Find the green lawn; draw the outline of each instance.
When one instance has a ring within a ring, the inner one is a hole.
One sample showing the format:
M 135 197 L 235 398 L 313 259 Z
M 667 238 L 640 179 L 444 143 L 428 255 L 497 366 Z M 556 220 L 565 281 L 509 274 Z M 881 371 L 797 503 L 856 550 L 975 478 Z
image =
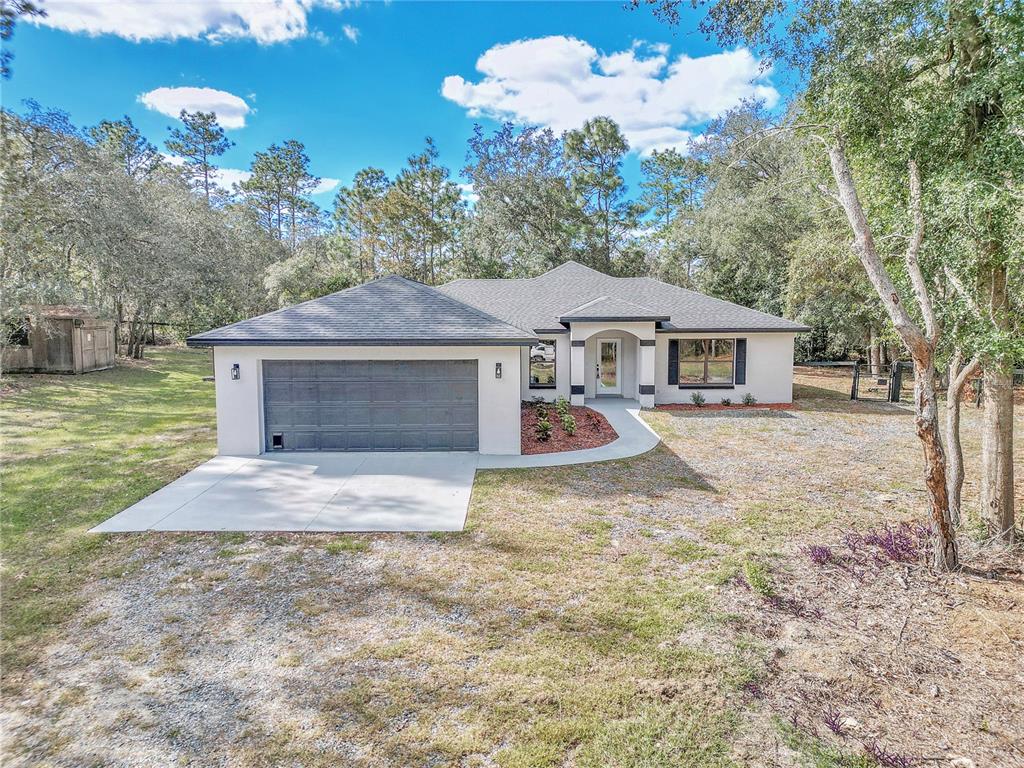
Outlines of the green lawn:
M 0 543 L 3 553 L 2 590 L 2 627 L 4 682 L 8 689 L 21 684 L 21 675 L 44 643 L 81 603 L 80 590 L 83 583 L 121 565 L 134 537 L 111 538 L 86 534 L 89 528 L 168 483 L 215 453 L 214 385 L 201 379 L 211 373 L 208 352 L 160 348 L 147 351 L 148 360 L 82 376 L 10 376 L 12 388 L 0 401 L 2 512 Z

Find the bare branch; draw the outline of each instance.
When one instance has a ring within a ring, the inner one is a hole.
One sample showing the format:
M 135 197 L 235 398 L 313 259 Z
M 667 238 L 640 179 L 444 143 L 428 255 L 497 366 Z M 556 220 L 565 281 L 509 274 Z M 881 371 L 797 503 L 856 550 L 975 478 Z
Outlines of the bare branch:
M 967 380 L 981 370 L 981 360 L 976 354 L 964 367 L 957 372 L 955 379 L 951 382 L 948 391 L 949 395 L 959 397 Z
M 903 304 L 875 246 L 871 230 L 858 195 L 841 136 L 837 131 L 834 142 L 829 148 L 828 153 L 833 173 L 838 189 L 838 196 L 854 234 L 853 249 L 864 267 L 869 279 L 879 296 L 891 321 L 916 360 L 931 364 L 934 348 L 916 324 Z
M 928 340 L 934 349 L 937 342 L 940 330 L 937 322 L 925 279 L 920 267 L 919 256 L 924 237 L 924 218 L 921 201 L 921 186 L 920 173 L 916 161 L 910 159 L 908 163 L 910 196 L 910 208 L 913 224 L 913 231 L 905 255 L 905 261 L 911 283 L 925 322 L 925 329 Z

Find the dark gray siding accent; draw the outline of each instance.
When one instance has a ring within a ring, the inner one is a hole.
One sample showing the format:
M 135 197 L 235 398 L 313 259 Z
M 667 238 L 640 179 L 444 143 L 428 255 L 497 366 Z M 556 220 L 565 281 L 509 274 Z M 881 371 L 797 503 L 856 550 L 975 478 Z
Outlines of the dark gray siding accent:
M 639 385 L 639 394 L 644 395 L 651 395 L 655 394 L 655 385 Z
M 655 333 L 685 333 L 689 334 L 700 333 L 710 333 L 717 334 L 741 332 L 746 333 L 793 333 L 810 331 L 809 327 L 801 326 L 795 329 L 792 327 L 766 327 L 760 328 L 738 327 L 674 327 L 659 327 L 655 329 Z
M 570 394 L 575 395 L 585 394 L 585 385 L 570 385 Z
M 678 339 L 670 339 L 668 347 L 668 385 L 677 384 L 678 380 Z
M 735 341 L 735 358 L 734 381 L 735 385 L 744 385 L 746 378 L 746 359 L 747 339 L 738 337 Z
M 585 345 L 585 341 L 583 340 L 572 340 L 571 342 L 571 346 L 574 347 L 584 347 Z
M 650 347 L 656 346 L 656 340 L 652 339 L 639 339 L 639 345 L 643 347 L 652 346 Z
M 281 435 L 284 450 L 313 451 L 472 451 L 478 449 L 478 376 L 476 360 L 297 360 L 263 362 L 265 450 L 274 450 L 274 434 Z

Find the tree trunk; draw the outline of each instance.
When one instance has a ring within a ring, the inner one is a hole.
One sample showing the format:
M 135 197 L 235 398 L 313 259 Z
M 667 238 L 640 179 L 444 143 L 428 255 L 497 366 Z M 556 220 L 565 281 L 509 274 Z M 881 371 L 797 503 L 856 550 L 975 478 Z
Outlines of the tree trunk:
M 949 364 L 947 381 L 945 441 L 947 464 L 947 484 L 951 521 L 956 527 L 962 523 L 962 490 L 964 479 L 963 454 L 960 436 L 961 398 L 965 385 L 980 367 L 976 357 L 961 369 L 962 353 L 958 347 L 954 352 Z
M 869 325 L 869 357 L 872 376 L 880 376 L 882 368 L 882 354 L 881 343 L 874 325 Z
M 982 512 L 989 534 L 993 541 L 1011 544 L 1014 538 L 1013 417 L 1012 371 L 1007 361 L 997 360 L 986 362 L 982 385 L 984 413 L 982 439 Z M 995 328 L 1003 334 L 1010 332 L 1006 265 L 995 260 L 998 244 L 985 247 L 987 264 L 982 274 L 982 289 L 988 313 Z
M 908 164 L 910 180 L 910 206 L 914 229 L 904 258 L 907 272 L 925 323 L 924 333 L 905 307 L 874 243 L 873 232 L 860 201 L 841 137 L 838 133 L 828 151 L 831 167 L 838 189 L 838 200 L 846 215 L 854 236 L 853 248 L 895 328 L 912 356 L 915 370 L 915 428 L 923 448 L 926 466 L 925 475 L 932 534 L 932 565 L 938 571 L 952 570 L 958 565 L 954 531 L 950 517 L 945 455 L 939 432 L 935 386 L 934 354 L 939 335 L 939 329 L 918 259 L 924 236 L 924 218 L 921 209 L 921 187 L 918 169 L 914 161 Z
M 985 370 L 982 383 L 983 401 L 982 458 L 982 514 L 992 541 L 1008 544 L 1013 543 L 1015 517 L 1014 502 L 1012 370 L 992 366 Z
M 923 446 L 926 465 L 925 481 L 929 494 L 930 512 L 936 534 L 933 538 L 932 565 L 938 571 L 946 571 L 955 568 L 958 562 L 950 503 L 948 492 L 945 455 L 939 431 L 937 399 L 934 385 L 935 379 L 935 370 L 930 360 L 922 364 L 915 360 L 915 430 Z

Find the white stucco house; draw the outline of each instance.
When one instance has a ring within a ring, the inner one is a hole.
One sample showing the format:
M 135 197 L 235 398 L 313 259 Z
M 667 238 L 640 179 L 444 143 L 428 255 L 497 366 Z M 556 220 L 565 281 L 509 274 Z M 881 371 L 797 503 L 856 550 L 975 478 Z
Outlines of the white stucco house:
M 589 397 L 635 398 L 643 407 L 690 401 L 693 391 L 702 392 L 710 404 L 728 396 L 736 403 L 749 392 L 761 403 L 791 402 L 794 337 L 806 326 L 652 279 L 612 277 L 572 261 L 535 278 L 459 280 L 434 288 L 395 275 L 188 338 L 188 345 L 213 347 L 219 453 L 244 456 L 284 450 L 359 451 L 441 450 L 504 454 L 520 453 L 520 404 L 524 399 L 566 397 L 579 406 Z

